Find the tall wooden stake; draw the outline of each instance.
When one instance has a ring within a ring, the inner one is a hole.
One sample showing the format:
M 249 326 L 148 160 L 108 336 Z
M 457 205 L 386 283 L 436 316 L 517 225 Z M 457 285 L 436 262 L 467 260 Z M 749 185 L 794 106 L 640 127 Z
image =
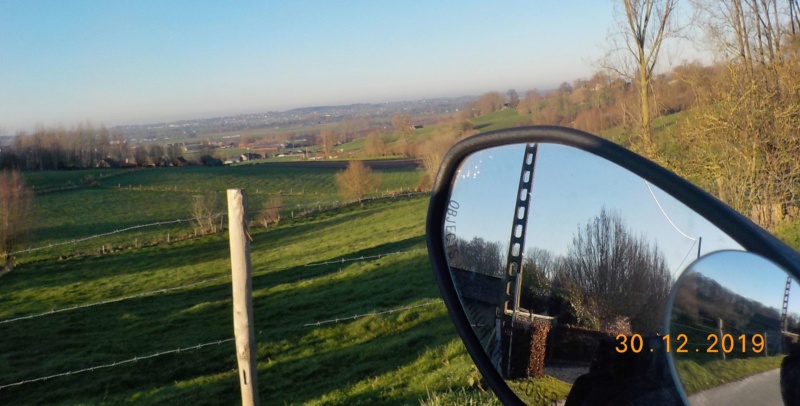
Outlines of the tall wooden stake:
M 229 221 L 229 235 L 231 255 L 234 329 L 242 402 L 242 406 L 254 406 L 259 404 L 253 316 L 252 297 L 251 266 L 249 248 L 250 237 L 246 223 L 247 204 L 244 190 L 238 189 L 228 189 L 227 193 Z

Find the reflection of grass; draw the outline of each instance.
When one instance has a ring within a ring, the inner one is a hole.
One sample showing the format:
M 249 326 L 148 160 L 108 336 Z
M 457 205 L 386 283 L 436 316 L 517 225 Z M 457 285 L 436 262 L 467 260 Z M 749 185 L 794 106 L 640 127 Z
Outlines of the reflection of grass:
M 537 379 L 530 378 L 528 379 L 522 379 L 508 382 L 511 388 L 523 402 L 529 405 L 549 405 L 553 402 L 566 398 L 572 386 L 551 376 L 545 376 Z
M 525 404 L 532 405 L 549 405 L 559 400 L 566 399 L 572 386 L 548 375 L 537 379 L 532 378 L 507 381 L 508 385 Z M 463 388 L 456 390 L 450 390 L 442 392 L 429 392 L 427 399 L 421 402 L 421 406 L 490 405 L 498 405 L 502 403 L 490 392 L 481 392 L 475 388 L 470 389 Z
M 490 392 L 481 392 L 477 389 L 469 390 L 463 388 L 459 390 L 450 390 L 438 393 L 429 393 L 427 399 L 420 401 L 421 406 L 475 406 L 480 405 L 484 406 L 489 405 L 493 406 L 502 404 L 499 399 Z
M 759 373 L 774 369 L 779 368 L 783 355 L 767 357 L 756 357 L 744 359 L 720 360 L 701 365 L 694 361 L 677 361 L 676 366 L 682 383 L 687 394 L 690 394 L 731 382 Z

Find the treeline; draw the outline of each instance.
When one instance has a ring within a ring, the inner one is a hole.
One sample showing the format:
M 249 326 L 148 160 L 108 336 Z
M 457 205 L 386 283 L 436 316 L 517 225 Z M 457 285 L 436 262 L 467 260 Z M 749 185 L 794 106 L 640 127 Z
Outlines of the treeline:
M 118 164 L 126 163 L 137 166 L 157 165 L 164 166 L 171 163 L 183 154 L 179 145 L 162 145 L 158 144 L 142 145 L 131 145 L 121 133 L 108 131 L 104 126 L 97 127 L 82 124 L 72 129 L 57 128 L 51 129 L 41 128 L 30 134 L 22 132 L 15 136 L 11 145 L 3 147 L 0 153 L 0 169 L 45 170 L 76 169 L 96 167 L 102 161 Z
M 575 233 L 565 255 L 560 256 L 536 247 L 529 248 L 523 258 L 520 306 L 532 312 L 558 317 L 559 322 L 596 330 L 610 331 L 625 326 L 633 331 L 645 334 L 653 334 L 660 331 L 668 296 L 673 280 L 662 252 L 655 243 L 633 233 L 619 213 L 602 209 L 597 215 Z M 501 278 L 506 264 L 507 246 L 498 242 L 487 241 L 479 237 L 468 240 L 457 240 L 459 256 L 451 260 L 450 266 Z

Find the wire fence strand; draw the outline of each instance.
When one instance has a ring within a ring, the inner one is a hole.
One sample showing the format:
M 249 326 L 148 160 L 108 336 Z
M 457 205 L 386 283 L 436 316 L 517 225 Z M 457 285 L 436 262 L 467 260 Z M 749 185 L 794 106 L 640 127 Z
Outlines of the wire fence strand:
M 443 303 L 443 300 L 433 300 L 422 304 L 405 306 L 379 312 L 374 312 L 332 319 L 304 324 L 303 327 L 319 326 L 325 324 L 335 323 L 354 320 L 371 316 L 377 316 L 389 314 L 401 311 Z
M 123 365 L 139 361 L 158 357 L 166 355 L 196 350 L 206 347 L 216 345 L 220 345 L 225 343 L 234 341 L 234 338 L 229 338 L 216 341 L 199 344 L 192 346 L 179 348 L 171 350 L 159 352 L 143 356 L 136 356 L 132 358 L 107 364 L 89 367 L 73 371 L 66 372 L 30 379 L 3 385 L 0 385 L 0 391 L 7 388 L 25 385 L 26 384 L 45 381 L 56 378 L 79 374 Z
M 96 371 L 102 369 L 111 368 L 132 363 L 143 360 L 150 359 L 166 355 L 198 350 L 205 347 L 222 344 L 235 341 L 234 337 L 185 347 L 181 347 L 176 349 L 163 351 L 142 356 L 137 356 L 121 361 L 116 361 L 111 363 L 88 367 L 72 371 L 65 372 L 24 380 L 8 384 L 0 384 L 0 392 L 4 389 L 32 383 L 45 381 L 61 377 Z M 378 312 L 374 312 L 322 321 L 318 321 L 314 323 L 307 323 L 301 327 L 305 327 L 318 326 L 331 323 L 337 323 L 340 321 L 353 320 L 365 317 L 374 316 L 379 316 L 412 309 L 443 303 L 443 300 L 435 300 L 424 303 L 415 305 L 404 306 Z M 258 335 L 262 335 L 265 331 L 260 331 Z
M 362 261 L 374 259 L 379 259 L 388 256 L 415 252 L 426 251 L 423 247 L 422 248 L 404 251 L 399 251 L 387 253 L 368 256 L 364 256 L 348 258 L 342 258 L 338 260 L 331 260 L 322 262 L 305 264 L 304 267 L 322 266 L 326 265 L 342 263 L 358 261 Z
M 160 289 L 153 291 L 143 292 L 138 294 L 120 297 L 87 304 L 77 305 L 59 309 L 54 309 L 50 311 L 2 320 L 0 320 L 0 324 L 4 324 L 24 320 L 32 319 L 69 311 L 120 302 L 127 300 L 146 297 L 158 294 L 170 292 L 189 288 L 215 281 L 225 279 L 230 277 L 229 275 L 217 276 L 219 277 L 210 278 L 184 285 L 173 287 Z
M 42 250 L 63 245 L 75 244 L 93 239 L 126 232 L 138 229 L 156 226 L 175 224 L 185 222 L 196 221 L 193 217 L 192 219 L 185 219 L 162 221 L 152 223 L 137 225 L 104 233 L 89 236 L 64 242 L 52 243 L 47 245 L 30 248 L 9 253 L 8 256 Z
M 167 225 L 196 221 L 211 218 L 215 219 L 227 216 L 225 212 L 208 217 L 196 218 L 189 218 L 173 220 L 167 220 L 150 223 L 136 225 L 124 228 L 70 240 L 14 251 L 5 255 L 9 256 L 18 255 L 47 249 L 61 246 L 75 244 L 90 240 L 145 228 Z M 358 201 L 336 201 L 318 202 L 289 205 L 283 205 L 251 210 L 247 214 L 256 215 L 266 209 L 297 209 L 311 207 L 317 207 L 321 209 L 324 206 L 331 208 L 336 208 L 355 203 Z M 401 198 L 425 194 L 424 192 L 409 192 L 388 196 L 378 197 L 370 199 L 364 199 L 364 201 Z
M 60 313 L 97 306 L 121 302 L 127 300 L 141 298 L 190 288 L 212 282 L 225 279 L 230 278 L 230 275 L 223 275 L 215 277 L 209 278 L 199 281 L 173 287 L 166 288 L 115 298 L 57 309 L 53 309 L 49 311 L 21 316 L 0 320 L 0 325 L 25 320 L 48 316 Z M 389 256 L 424 251 L 424 247 L 410 250 L 393 252 L 353 258 L 343 258 L 339 260 L 334 260 L 316 263 L 310 263 L 298 266 L 308 267 L 319 266 L 348 262 L 365 261 L 381 258 Z M 278 272 L 290 269 L 293 267 L 286 267 L 277 269 L 269 269 L 264 272 L 254 272 L 253 275 L 258 276 L 268 272 Z

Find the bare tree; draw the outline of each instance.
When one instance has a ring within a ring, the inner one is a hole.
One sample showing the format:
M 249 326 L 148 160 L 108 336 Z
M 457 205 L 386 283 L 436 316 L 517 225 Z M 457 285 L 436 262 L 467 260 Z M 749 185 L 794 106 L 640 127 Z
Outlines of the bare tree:
M 616 24 L 620 30 L 615 36 L 614 47 L 600 64 L 604 67 L 635 83 L 638 87 L 640 110 L 639 122 L 642 141 L 649 147 L 652 145 L 651 130 L 651 84 L 664 41 L 677 35 L 678 29 L 672 20 L 677 6 L 677 0 L 623 0 L 623 9 L 615 8 Z M 618 44 L 621 36 L 622 44 Z
M 407 114 L 397 113 L 392 118 L 392 125 L 395 132 L 399 137 L 399 138 L 407 143 L 410 143 L 412 131 L 411 126 L 411 116 Z
M 797 2 L 793 0 L 779 3 L 775 0 L 730 0 L 723 2 L 704 0 L 693 0 L 694 7 L 702 18 L 698 19 L 709 34 L 713 42 L 727 59 L 745 64 L 749 73 L 758 77 L 771 74 L 771 71 L 756 68 L 782 62 L 785 55 L 785 47 L 790 45 L 796 34 L 786 30 L 787 26 L 795 27 L 796 17 L 794 13 L 797 8 Z
M 321 131 L 318 140 L 318 144 L 322 147 L 324 152 L 325 158 L 330 158 L 337 141 L 337 134 L 333 129 L 327 128 Z
M 262 208 L 257 217 L 257 221 L 265 228 L 268 228 L 270 224 L 278 224 L 280 220 L 280 211 L 282 204 L 282 199 L 280 195 L 275 195 L 264 202 Z
M 358 138 L 359 135 L 369 130 L 370 125 L 369 118 L 365 117 L 353 117 L 346 120 L 338 127 L 344 142 L 348 142 Z
M 540 93 L 537 89 L 526 91 L 525 96 L 516 107 L 518 114 L 523 115 L 527 114 L 531 114 L 538 110 L 542 97 Z
M 195 231 L 201 234 L 213 233 L 217 231 L 217 226 L 220 218 L 224 213 L 222 201 L 217 192 L 209 192 L 203 195 L 196 195 L 192 196 L 192 203 L 190 209 L 191 215 L 194 221 Z
M 365 140 L 364 153 L 369 157 L 377 157 L 382 156 L 386 154 L 386 144 L 383 139 L 383 135 L 378 131 L 371 131 L 367 136 Z
M 472 105 L 473 112 L 477 115 L 482 115 L 492 113 L 501 110 L 504 106 L 505 98 L 500 92 L 489 92 L 484 94 L 476 101 Z
M 603 210 L 587 223 L 584 229 L 579 229 L 573 240 L 563 263 L 565 276 L 585 295 L 586 302 L 594 304 L 596 314 L 603 323 L 613 322 L 620 317 L 627 317 L 634 328 L 643 333 L 656 333 L 663 320 L 663 311 L 672 282 L 671 274 L 667 268 L 663 254 L 655 243 L 651 245 L 643 236 L 635 237 L 626 226 L 620 214 Z
M 33 193 L 26 185 L 22 174 L 18 171 L 3 170 L 0 174 L 0 255 L 3 260 L 3 267 L 0 271 L 1 275 L 12 271 L 15 265 L 15 259 L 12 253 L 16 247 L 29 231 L 32 217 Z
M 346 170 L 336 174 L 335 179 L 339 189 L 340 194 L 345 198 L 352 199 L 356 199 L 361 205 L 364 197 L 371 191 L 380 185 L 381 181 L 380 174 L 373 173 L 372 170 L 361 161 L 350 161 Z
M 444 156 L 450 147 L 459 139 L 464 136 L 473 134 L 472 126 L 457 120 L 452 120 L 439 125 L 432 135 L 431 139 L 420 145 L 416 148 L 415 155 L 421 161 L 423 169 L 418 186 L 419 190 L 428 190 L 432 187 L 434 179 Z

